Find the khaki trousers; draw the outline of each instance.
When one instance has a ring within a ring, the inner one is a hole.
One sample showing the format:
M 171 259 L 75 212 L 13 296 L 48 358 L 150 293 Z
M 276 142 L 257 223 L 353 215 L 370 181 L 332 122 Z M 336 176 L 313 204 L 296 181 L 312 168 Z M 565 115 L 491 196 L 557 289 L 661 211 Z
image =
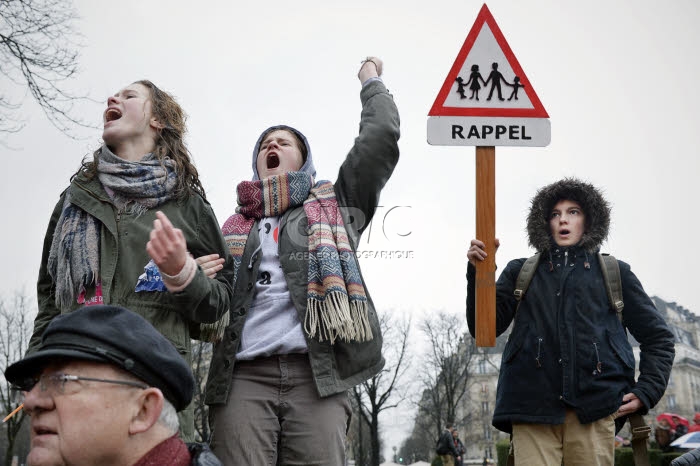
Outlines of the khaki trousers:
M 564 424 L 557 425 L 537 424 L 513 424 L 513 442 L 515 466 L 531 466 L 535 465 L 550 466 L 560 466 L 562 462 L 566 466 L 614 466 L 614 449 L 615 427 L 614 419 L 612 415 L 589 424 L 581 424 L 573 410 L 567 410 Z
M 351 410 L 348 396 L 345 392 L 321 399 L 316 389 L 307 355 L 294 354 L 275 356 L 248 361 L 236 361 L 231 390 L 227 404 L 210 406 L 210 423 L 212 430 L 211 449 L 225 466 L 337 466 L 345 464 L 345 441 Z
M 454 457 L 450 454 L 446 454 L 448 455 L 439 455 L 441 459 L 443 466 L 454 466 Z

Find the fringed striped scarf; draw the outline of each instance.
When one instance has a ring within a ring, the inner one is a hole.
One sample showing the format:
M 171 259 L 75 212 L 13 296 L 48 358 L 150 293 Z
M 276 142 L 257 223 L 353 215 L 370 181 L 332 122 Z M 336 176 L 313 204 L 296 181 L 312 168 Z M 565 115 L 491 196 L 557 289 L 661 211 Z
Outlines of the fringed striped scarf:
M 55 300 L 59 309 L 71 308 L 86 285 L 93 285 L 99 278 L 100 229 L 102 224 L 94 217 L 71 203 L 70 188 L 65 197 L 62 211 L 55 228 L 47 264 L 49 273 L 55 284 Z M 151 208 L 157 207 L 175 196 L 176 176 L 174 164 L 170 159 L 165 159 L 162 164 L 153 154 L 148 154 L 140 162 L 130 162 L 120 158 L 103 145 L 98 156 L 97 169 L 98 177 L 120 212 L 127 212 L 139 215 Z
M 238 206 L 235 214 L 226 221 L 222 229 L 226 241 L 234 260 L 234 285 L 237 277 L 248 236 L 256 220 L 261 218 L 281 215 L 288 209 L 302 205 L 308 218 L 308 269 L 307 308 L 304 321 L 304 328 L 308 335 L 319 340 L 367 341 L 373 338 L 369 322 L 367 297 L 360 275 L 355 255 L 350 245 L 331 181 L 321 181 L 313 185 L 313 178 L 305 172 L 290 172 L 285 174 L 256 181 L 243 182 L 237 186 Z

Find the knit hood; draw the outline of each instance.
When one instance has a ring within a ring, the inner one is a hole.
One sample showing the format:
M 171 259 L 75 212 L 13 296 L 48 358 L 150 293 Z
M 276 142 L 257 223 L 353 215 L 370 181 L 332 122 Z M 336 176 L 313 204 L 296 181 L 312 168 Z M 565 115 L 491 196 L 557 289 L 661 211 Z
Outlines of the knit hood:
M 528 243 L 539 252 L 543 252 L 549 249 L 553 241 L 549 224 L 550 215 L 556 203 L 562 200 L 569 200 L 578 203 L 581 207 L 585 216 L 586 229 L 578 246 L 589 252 L 596 252 L 608 236 L 610 220 L 610 204 L 603 196 L 601 191 L 594 186 L 576 178 L 566 178 L 539 189 L 531 201 L 531 206 L 527 221 Z
M 316 171 L 313 162 L 312 153 L 307 139 L 301 132 L 294 128 L 286 125 L 278 125 L 274 126 L 271 126 L 261 133 L 254 147 L 253 153 L 252 155 L 253 181 L 260 180 L 257 168 L 257 158 L 261 142 L 264 134 L 274 130 L 285 130 L 290 131 L 296 135 L 304 144 L 306 147 L 306 159 L 303 165 L 299 171 L 300 171 L 310 174 L 314 179 L 316 176 Z

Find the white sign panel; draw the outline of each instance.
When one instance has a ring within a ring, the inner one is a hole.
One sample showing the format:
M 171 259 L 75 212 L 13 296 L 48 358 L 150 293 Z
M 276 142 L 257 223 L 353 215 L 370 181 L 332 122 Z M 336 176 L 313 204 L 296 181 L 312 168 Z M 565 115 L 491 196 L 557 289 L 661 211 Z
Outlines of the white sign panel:
M 428 142 L 435 145 L 499 146 L 547 146 L 551 139 L 551 125 L 547 113 L 487 7 L 484 5 L 466 39 L 429 113 L 427 130 Z
M 433 145 L 478 146 L 532 146 L 541 147 L 546 146 L 550 143 L 551 135 L 551 125 L 549 119 L 531 118 L 465 117 L 430 117 L 428 121 L 428 142 Z

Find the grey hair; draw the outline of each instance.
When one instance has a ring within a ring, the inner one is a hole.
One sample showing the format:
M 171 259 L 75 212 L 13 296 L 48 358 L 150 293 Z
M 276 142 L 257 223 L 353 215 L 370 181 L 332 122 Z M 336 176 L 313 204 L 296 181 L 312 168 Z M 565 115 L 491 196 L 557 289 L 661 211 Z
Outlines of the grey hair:
M 157 422 L 170 431 L 173 435 L 179 431 L 179 419 L 175 407 L 165 396 L 163 399 L 163 407 Z M 136 382 L 144 383 L 144 381 L 133 374 L 125 370 L 118 367 L 112 366 L 112 369 L 121 374 L 123 378 Z
M 179 419 L 176 410 L 170 401 L 164 398 L 163 401 L 163 408 L 159 417 L 158 422 L 172 432 L 173 435 L 178 432 L 179 428 Z

